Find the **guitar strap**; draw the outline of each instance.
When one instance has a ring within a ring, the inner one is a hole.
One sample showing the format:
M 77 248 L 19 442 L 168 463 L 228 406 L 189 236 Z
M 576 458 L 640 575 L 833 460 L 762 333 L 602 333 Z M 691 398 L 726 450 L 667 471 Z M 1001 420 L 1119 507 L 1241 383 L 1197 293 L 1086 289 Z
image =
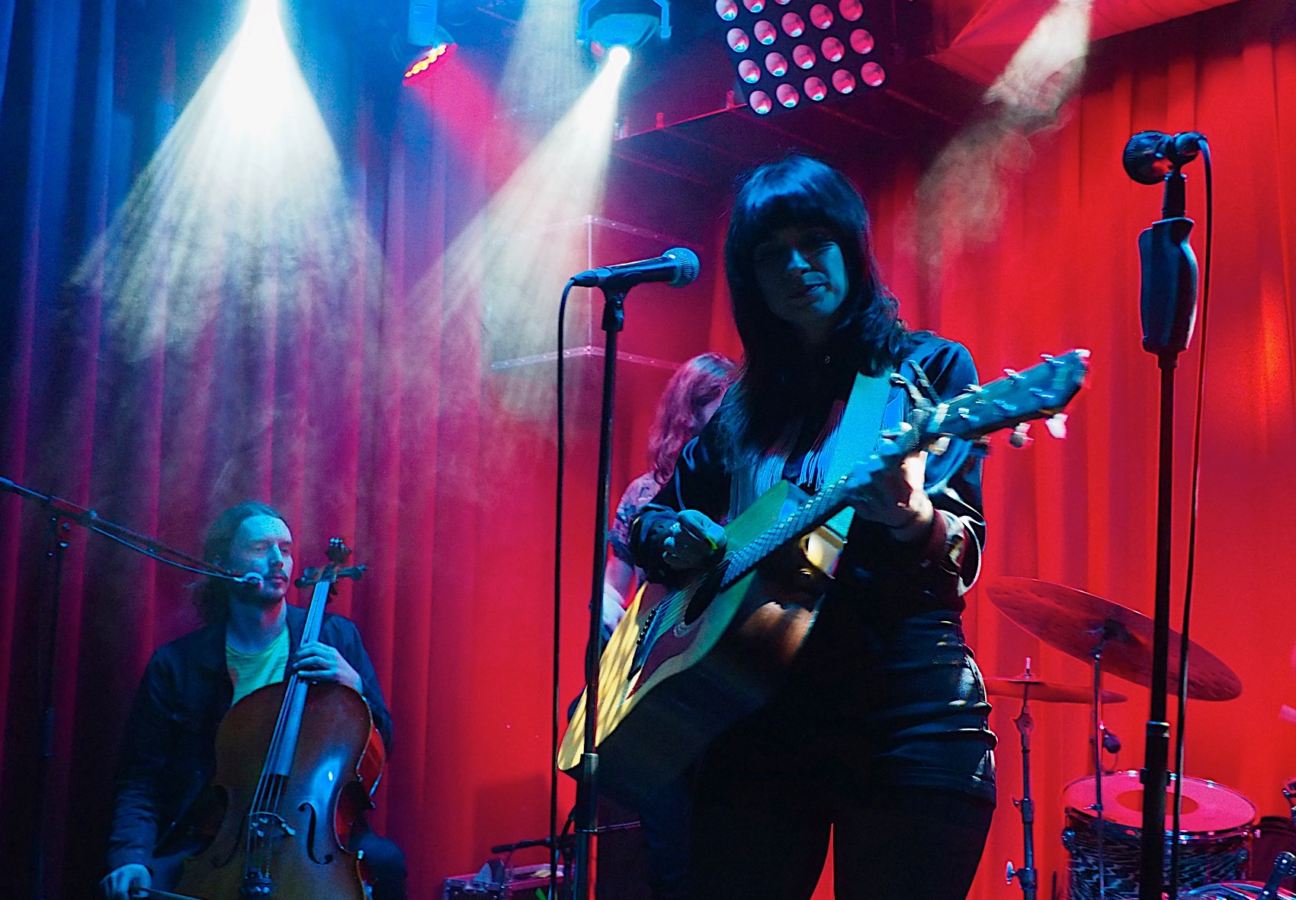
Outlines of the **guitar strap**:
M 859 462 L 874 452 L 881 435 L 884 414 L 891 389 L 890 382 L 891 370 L 886 370 L 879 376 L 857 375 L 839 426 L 839 431 L 825 482 L 830 483 L 848 472 Z M 854 513 L 853 507 L 847 505 L 826 523 L 831 530 L 844 539 L 848 532 Z

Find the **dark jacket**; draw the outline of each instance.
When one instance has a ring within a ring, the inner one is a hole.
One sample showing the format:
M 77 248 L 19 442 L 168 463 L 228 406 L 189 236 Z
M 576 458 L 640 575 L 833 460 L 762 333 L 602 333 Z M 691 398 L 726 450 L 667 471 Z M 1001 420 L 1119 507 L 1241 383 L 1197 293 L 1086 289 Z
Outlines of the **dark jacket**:
M 927 541 L 899 544 L 884 526 L 856 517 L 838 575 L 841 585 L 867 589 L 893 614 L 902 615 L 932 609 L 963 611 L 963 595 L 977 576 L 985 534 L 981 485 L 982 453 L 965 440 L 952 440 L 943 454 L 929 456 L 926 467 L 926 487 L 937 513 Z M 682 449 L 673 477 L 634 521 L 631 530 L 631 548 L 635 562 L 647 572 L 650 580 L 679 584 L 681 577 L 664 566 L 661 549 L 679 510 L 697 509 L 717 521 L 724 521 L 730 502 L 731 479 L 724 465 L 719 431 L 713 425 Z M 913 379 L 913 367 L 921 369 L 939 399 L 947 401 L 979 381 L 970 353 L 960 344 L 926 333 L 915 333 L 913 345 L 899 372 Z M 909 414 L 912 404 L 904 388 L 892 386 L 883 417 L 883 429 L 896 429 Z
M 233 688 L 226 665 L 224 622 L 197 630 L 159 648 L 148 663 L 128 719 L 116 780 L 114 811 L 107 856 L 109 871 L 127 863 L 149 864 L 156 848 L 172 837 L 214 774 L 216 733 L 219 723 L 232 704 Z M 325 615 L 319 641 L 336 648 L 361 677 L 364 697 L 389 753 L 391 745 L 391 720 L 373 667 L 354 622 L 338 615 Z M 289 605 L 286 613 L 290 647 L 294 649 L 299 645 L 306 617 L 305 609 Z

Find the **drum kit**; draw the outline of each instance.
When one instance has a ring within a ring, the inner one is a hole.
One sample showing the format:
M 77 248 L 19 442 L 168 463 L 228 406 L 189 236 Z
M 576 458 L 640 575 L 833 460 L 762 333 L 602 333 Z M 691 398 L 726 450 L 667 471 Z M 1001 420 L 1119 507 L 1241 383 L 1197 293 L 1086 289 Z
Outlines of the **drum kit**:
M 1067 685 L 1041 680 L 1032 671 L 1029 657 L 1021 675 L 986 679 L 987 694 L 1020 700 L 1020 711 L 1014 722 L 1021 737 L 1022 797 L 1016 804 L 1022 820 L 1024 860 L 1021 867 L 1007 864 L 1007 881 L 1017 880 L 1026 900 L 1036 900 L 1038 885 L 1034 847 L 1034 809 L 1030 784 L 1031 701 L 1090 704 L 1094 775 L 1070 781 L 1064 792 L 1065 819 L 1063 843 L 1069 854 L 1068 895 L 1072 900 L 1138 900 L 1143 789 L 1137 771 L 1103 772 L 1102 750 L 1113 752 L 1120 747 L 1102 722 L 1103 705 L 1126 701 L 1125 695 L 1101 688 L 1104 672 L 1147 686 L 1152 682 L 1152 619 L 1117 603 L 1068 587 L 1027 578 L 1005 577 L 988 586 L 989 599 L 1012 621 L 1053 647 L 1090 663 L 1093 675 L 1090 685 Z M 1183 777 L 1179 788 L 1182 796 L 1178 850 L 1180 896 L 1216 900 L 1232 898 L 1296 898 L 1277 884 L 1296 869 L 1296 857 L 1284 852 L 1264 873 L 1247 864 L 1257 808 L 1243 794 L 1210 780 Z M 1186 687 L 1190 698 L 1219 701 L 1234 699 L 1241 693 L 1241 680 L 1223 661 L 1195 643 L 1190 643 L 1191 664 Z M 1179 681 L 1179 635 L 1171 633 L 1170 682 Z M 1167 796 L 1167 832 L 1174 798 Z M 1250 874 L 1268 878 L 1267 882 L 1243 881 Z M 1296 822 L 1296 800 L 1290 798 Z

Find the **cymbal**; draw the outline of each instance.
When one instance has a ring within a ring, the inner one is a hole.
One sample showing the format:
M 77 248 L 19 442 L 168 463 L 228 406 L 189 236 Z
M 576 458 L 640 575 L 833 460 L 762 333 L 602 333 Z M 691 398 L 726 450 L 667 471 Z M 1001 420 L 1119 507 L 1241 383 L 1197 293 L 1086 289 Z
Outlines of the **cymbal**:
M 1107 635 L 1101 659 L 1103 671 L 1145 686 L 1151 684 L 1153 620 L 1141 613 L 1100 597 L 1069 587 L 1029 578 L 1001 577 L 987 587 L 992 602 L 1014 622 L 1052 646 L 1080 659 L 1091 660 L 1095 646 L 1103 635 Z M 1190 642 L 1188 696 L 1196 699 L 1220 701 L 1232 699 L 1240 695 L 1242 687 L 1239 677 L 1221 660 L 1195 642 Z M 1179 677 L 1180 635 L 1171 630 L 1167 689 L 1173 693 Z
M 985 683 L 988 695 L 1011 697 L 1021 699 L 1029 687 L 1029 699 L 1045 702 L 1070 703 L 1088 703 L 1092 701 L 1093 691 L 1092 686 L 1080 685 L 1067 685 L 1048 682 L 1041 679 L 1016 676 L 986 678 Z M 1126 695 L 1117 692 L 1104 689 L 1102 693 L 1103 704 L 1124 702 L 1128 699 Z

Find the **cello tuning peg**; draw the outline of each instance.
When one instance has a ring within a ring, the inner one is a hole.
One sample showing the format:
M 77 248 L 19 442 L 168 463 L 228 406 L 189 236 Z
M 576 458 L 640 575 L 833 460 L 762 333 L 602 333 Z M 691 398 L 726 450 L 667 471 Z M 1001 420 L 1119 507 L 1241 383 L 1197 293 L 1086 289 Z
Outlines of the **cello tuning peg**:
M 1066 421 L 1067 417 L 1065 413 L 1057 413 L 1045 420 L 1046 427 L 1051 436 L 1056 439 L 1064 439 L 1067 435 Z
M 1019 449 L 1023 448 L 1032 442 L 1033 439 L 1028 434 L 1030 426 L 1028 422 L 1022 422 L 1015 427 L 1009 437 L 1009 442 L 1012 447 Z

